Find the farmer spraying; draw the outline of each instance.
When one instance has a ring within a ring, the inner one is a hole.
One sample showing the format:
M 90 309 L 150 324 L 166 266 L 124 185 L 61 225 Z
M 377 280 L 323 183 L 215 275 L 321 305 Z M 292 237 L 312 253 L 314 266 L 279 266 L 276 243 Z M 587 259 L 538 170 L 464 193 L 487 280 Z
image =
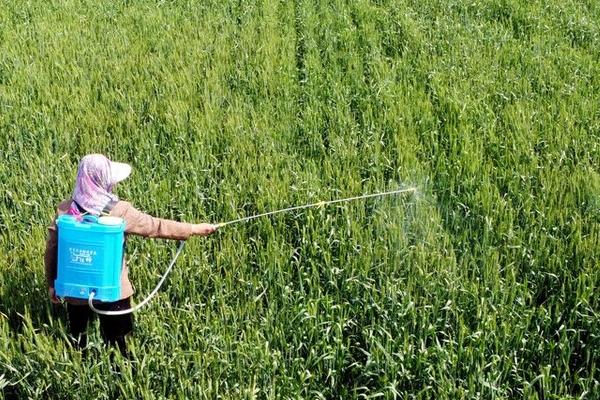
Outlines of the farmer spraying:
M 132 313 L 140 309 L 154 297 L 170 272 L 182 250 L 186 239 L 193 235 L 207 236 L 219 228 L 231 226 L 261 218 L 272 217 L 282 213 L 296 212 L 305 209 L 383 197 L 416 193 L 416 187 L 411 187 L 299 205 L 239 218 L 217 224 L 190 224 L 152 217 L 134 208 L 130 203 L 119 200 L 112 190 L 116 184 L 129 176 L 131 169 L 130 165 L 110 161 L 104 155 L 95 154 L 85 156 L 80 162 L 73 197 L 59 204 L 56 217 L 49 229 L 45 258 L 46 276 L 50 301 L 57 303 L 59 297 L 66 299 L 69 331 L 77 348 L 85 347 L 87 343 L 86 331 L 88 322 L 95 314 L 99 314 L 102 338 L 108 345 L 117 346 L 124 356 L 128 356 L 125 337 L 133 331 Z M 125 238 L 128 233 L 148 237 L 180 240 L 179 248 L 159 283 L 149 295 L 135 306 L 131 307 L 132 286 L 128 278 L 128 271 L 124 255 Z
M 86 328 L 95 313 L 88 304 L 99 310 L 101 333 L 104 342 L 111 346 L 117 346 L 123 355 L 127 356 L 126 336 L 133 332 L 133 318 L 131 313 L 118 315 L 119 311 L 131 309 L 131 297 L 134 291 L 128 277 L 128 270 L 125 257 L 119 258 L 117 279 L 119 282 L 114 301 L 92 301 L 97 289 L 92 290 L 88 300 L 79 296 L 71 296 L 64 286 L 54 288 L 57 277 L 57 266 L 60 258 L 59 251 L 59 236 L 66 233 L 69 225 L 78 226 L 87 221 L 93 222 L 105 219 L 107 225 L 102 232 L 119 232 L 118 226 L 109 225 L 121 224 L 121 234 L 125 237 L 130 234 L 153 238 L 185 240 L 194 235 L 206 236 L 216 231 L 216 225 L 206 223 L 194 224 L 181 222 L 153 217 L 138 210 L 128 202 L 120 200 L 112 191 L 115 185 L 129 176 L 131 172 L 131 166 L 123 163 L 113 162 L 103 155 L 91 154 L 82 158 L 79 164 L 73 196 L 58 205 L 56 217 L 49 229 L 44 260 L 50 301 L 58 304 L 57 289 L 67 303 L 68 328 L 77 348 L 84 348 L 87 344 Z M 88 250 L 77 252 L 70 248 L 72 261 L 84 266 L 95 255 L 95 251 Z M 120 239 L 118 246 L 121 251 L 125 241 Z M 89 224 L 93 231 L 95 225 Z

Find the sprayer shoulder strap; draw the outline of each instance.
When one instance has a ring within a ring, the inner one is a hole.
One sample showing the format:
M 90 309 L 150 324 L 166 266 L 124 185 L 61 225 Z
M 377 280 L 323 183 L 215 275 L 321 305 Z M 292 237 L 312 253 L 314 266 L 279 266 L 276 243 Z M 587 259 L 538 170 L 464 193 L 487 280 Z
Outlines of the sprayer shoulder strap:
M 116 206 L 117 202 L 112 200 L 105 205 L 102 211 L 102 214 L 109 215 L 114 207 Z
M 79 211 L 79 212 L 83 214 L 87 213 L 87 211 L 81 207 L 81 206 L 78 202 L 73 199 L 72 201 L 75 205 Z

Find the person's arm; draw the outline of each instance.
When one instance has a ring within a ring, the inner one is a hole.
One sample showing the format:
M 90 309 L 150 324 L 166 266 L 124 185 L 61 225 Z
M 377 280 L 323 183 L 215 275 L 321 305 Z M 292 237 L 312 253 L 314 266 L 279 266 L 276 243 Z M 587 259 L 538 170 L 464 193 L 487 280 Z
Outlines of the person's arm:
M 54 288 L 54 284 L 57 274 L 57 232 L 55 222 L 48 229 L 48 234 L 46 244 L 46 248 L 44 256 L 45 274 L 50 300 L 54 303 L 58 303 L 59 301 L 55 294 Z
M 138 210 L 129 203 L 122 201 L 116 205 L 111 214 L 122 217 L 125 221 L 126 225 L 125 232 L 129 234 L 133 234 L 145 237 L 184 240 L 188 239 L 191 235 L 200 235 L 205 236 L 212 233 L 216 230 L 216 226 L 211 224 L 192 224 L 154 217 Z

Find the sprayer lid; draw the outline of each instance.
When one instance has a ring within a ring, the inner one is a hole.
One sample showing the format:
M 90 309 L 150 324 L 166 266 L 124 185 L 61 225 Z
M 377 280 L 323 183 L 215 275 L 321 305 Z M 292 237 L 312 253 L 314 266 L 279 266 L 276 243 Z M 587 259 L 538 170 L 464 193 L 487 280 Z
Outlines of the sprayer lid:
M 123 223 L 123 219 L 119 217 L 109 216 L 102 216 L 98 218 L 98 223 L 102 225 L 108 225 L 113 226 L 120 225 Z

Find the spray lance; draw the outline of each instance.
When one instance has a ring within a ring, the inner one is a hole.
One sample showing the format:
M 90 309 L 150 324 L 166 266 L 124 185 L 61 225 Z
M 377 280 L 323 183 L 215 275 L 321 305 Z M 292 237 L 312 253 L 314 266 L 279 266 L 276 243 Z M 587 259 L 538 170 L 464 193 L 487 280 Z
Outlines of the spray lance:
M 390 191 L 368 194 L 358 196 L 319 202 L 295 206 L 277 210 L 254 215 L 240 218 L 216 224 L 218 229 L 232 225 L 249 221 L 260 218 L 288 212 L 296 211 L 309 208 L 325 206 L 338 203 L 342 203 L 371 198 L 412 193 L 414 193 L 418 190 L 414 187 Z M 154 289 L 145 299 L 130 309 L 115 311 L 106 311 L 97 309 L 92 302 L 97 292 L 93 290 L 89 292 L 88 303 L 89 307 L 98 314 L 107 315 L 122 315 L 131 313 L 137 311 L 151 300 L 157 293 L 175 264 L 185 245 L 185 241 L 180 241 L 178 248 L 167 269 Z

